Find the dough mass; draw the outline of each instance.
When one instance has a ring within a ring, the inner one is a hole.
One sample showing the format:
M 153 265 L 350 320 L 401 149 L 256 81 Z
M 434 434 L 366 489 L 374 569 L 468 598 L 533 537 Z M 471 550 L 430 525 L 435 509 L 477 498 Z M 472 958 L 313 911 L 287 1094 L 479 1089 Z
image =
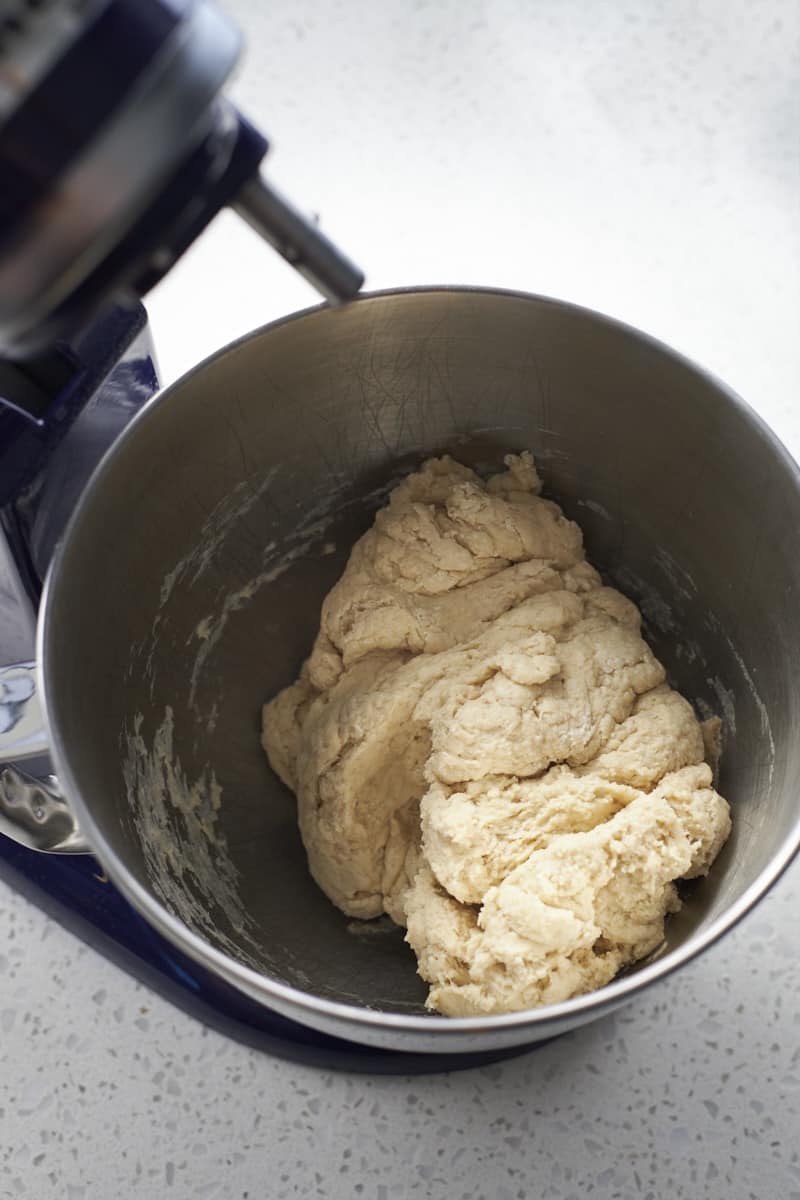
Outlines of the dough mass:
M 404 927 L 429 989 L 428 1007 L 452 1016 L 507 1012 L 557 1002 L 606 984 L 625 965 L 651 952 L 662 941 L 665 915 L 680 907 L 674 881 L 706 874 L 730 830 L 728 806 L 713 788 L 701 728 L 690 705 L 665 683 L 665 672 L 640 635 L 640 616 L 634 604 L 603 583 L 584 557 L 580 529 L 539 494 L 541 484 L 530 453 L 506 457 L 507 470 L 486 481 L 449 458 L 431 460 L 401 484 L 352 551 L 346 570 L 323 604 L 320 631 L 299 679 L 263 708 L 263 744 L 273 767 L 297 796 L 299 824 L 313 877 L 330 899 L 347 915 L 368 919 L 385 912 Z

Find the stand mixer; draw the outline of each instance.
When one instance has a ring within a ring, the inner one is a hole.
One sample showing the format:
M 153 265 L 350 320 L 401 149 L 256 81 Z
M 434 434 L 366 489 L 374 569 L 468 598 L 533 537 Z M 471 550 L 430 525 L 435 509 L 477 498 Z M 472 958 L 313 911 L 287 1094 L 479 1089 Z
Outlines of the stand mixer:
M 165 274 L 221 208 L 229 205 L 333 304 L 356 295 L 363 275 L 258 173 L 268 142 L 220 93 L 240 52 L 241 37 L 224 15 L 203 0 L 0 0 L 0 666 L 34 659 L 36 613 L 54 547 L 86 482 L 103 453 L 159 385 L 141 297 Z M 360 1047 L 307 1029 L 277 1014 L 270 1021 L 254 1003 L 180 954 L 149 926 L 108 882 L 99 864 L 88 855 L 45 856 L 0 834 L 0 877 L 131 972 L 209 1024 L 272 1053 L 315 1063 L 375 1070 L 427 1070 L 475 1063 L 482 1056 L 416 1056 Z M 50 767 L 45 759 L 26 768 L 45 778 Z M 0 695 L 0 718 L 13 707 L 13 695 Z

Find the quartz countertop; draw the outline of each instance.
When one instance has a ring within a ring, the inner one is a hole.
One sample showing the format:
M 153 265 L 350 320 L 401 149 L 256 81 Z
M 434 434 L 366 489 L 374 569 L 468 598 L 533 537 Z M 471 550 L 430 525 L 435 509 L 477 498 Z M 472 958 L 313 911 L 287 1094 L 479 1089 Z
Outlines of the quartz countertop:
M 492 284 L 569 298 L 627 320 L 677 347 L 724 378 L 764 416 L 796 456 L 800 449 L 800 10 L 794 0 L 625 0 L 612 6 L 587 0 L 270 0 L 230 0 L 226 7 L 247 35 L 246 55 L 232 92 L 239 105 L 275 140 L 268 173 L 298 203 L 318 209 L 323 226 L 366 270 L 370 288 L 429 283 Z M 260 1200 L 318 1196 L 331 1200 L 584 1200 L 763 1200 L 800 1198 L 800 864 L 794 864 L 765 900 L 721 943 L 616 1014 L 505 1063 L 447 1075 L 380 1077 L 334 1073 L 280 1062 L 210 1032 L 89 949 L 6 887 L 0 885 L 0 1198 Z M 218 346 L 267 320 L 316 302 L 313 292 L 231 215 L 220 216 L 148 303 L 166 382 Z

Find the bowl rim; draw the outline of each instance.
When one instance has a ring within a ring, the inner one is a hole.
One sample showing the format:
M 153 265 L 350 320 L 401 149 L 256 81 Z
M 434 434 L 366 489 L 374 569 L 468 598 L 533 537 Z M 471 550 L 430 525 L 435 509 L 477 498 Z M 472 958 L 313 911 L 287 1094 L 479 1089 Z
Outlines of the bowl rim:
M 81 495 L 55 553 L 45 580 L 37 630 L 37 671 L 43 712 L 56 772 L 79 825 L 115 886 L 156 930 L 195 961 L 249 995 L 318 1029 L 330 1021 L 350 1027 L 353 1039 L 366 1030 L 435 1036 L 441 1042 L 482 1034 L 529 1030 L 545 1037 L 549 1026 L 578 1024 L 619 1005 L 692 960 L 730 931 L 776 883 L 800 849 L 800 811 L 776 854 L 740 896 L 720 914 L 677 947 L 630 974 L 619 976 L 600 988 L 558 1003 L 511 1013 L 466 1017 L 400 1013 L 348 1004 L 293 987 L 241 963 L 192 930 L 140 884 L 106 840 L 92 815 L 91 798 L 83 795 L 72 766 L 70 753 L 60 733 L 58 715 L 60 702 L 49 673 L 50 650 L 57 636 L 56 612 L 61 580 L 69 570 L 70 548 L 85 513 L 96 501 L 122 448 L 164 403 L 207 367 L 246 344 L 286 325 L 338 311 L 323 303 L 288 314 L 248 332 L 215 351 L 148 400 L 103 456 Z M 345 308 L 388 299 L 436 293 L 487 295 L 499 298 L 528 301 L 580 315 L 654 349 L 691 371 L 719 393 L 767 445 L 800 492 L 800 467 L 770 427 L 749 404 L 718 377 L 657 338 L 621 320 L 576 303 L 531 292 L 485 286 L 427 285 L 364 291 Z

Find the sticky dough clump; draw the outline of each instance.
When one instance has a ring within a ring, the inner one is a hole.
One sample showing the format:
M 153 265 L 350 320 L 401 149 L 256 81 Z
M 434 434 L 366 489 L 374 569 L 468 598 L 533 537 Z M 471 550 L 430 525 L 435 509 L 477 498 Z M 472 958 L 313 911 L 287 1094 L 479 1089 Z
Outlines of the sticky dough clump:
M 356 543 L 344 573 L 323 604 L 319 634 L 298 680 L 263 707 L 263 744 L 272 766 L 297 796 L 299 822 L 311 872 L 327 896 L 348 916 L 368 919 L 385 912 L 405 928 L 434 1010 L 450 1016 L 501 1013 L 557 1002 L 604 985 L 625 965 L 650 953 L 663 940 L 665 916 L 680 907 L 674 881 L 705 875 L 730 831 L 729 807 L 713 788 L 701 728 L 689 703 L 665 683 L 665 671 L 640 635 L 640 613 L 626 597 L 606 586 L 584 557 L 581 532 L 541 490 L 531 454 L 508 455 L 505 471 L 486 481 L 448 457 L 430 460 L 396 488 L 370 530 Z

